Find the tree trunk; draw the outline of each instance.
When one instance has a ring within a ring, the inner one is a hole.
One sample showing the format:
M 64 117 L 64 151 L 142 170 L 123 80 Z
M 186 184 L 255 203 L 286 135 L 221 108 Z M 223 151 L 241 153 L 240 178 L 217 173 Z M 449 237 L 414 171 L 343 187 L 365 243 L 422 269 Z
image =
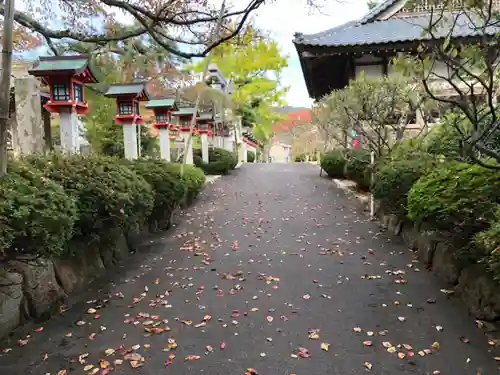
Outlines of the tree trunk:
M 14 0 L 6 0 L 5 5 L 2 50 L 2 69 L 0 79 L 0 176 L 3 176 L 7 170 L 7 139 L 9 115 L 10 95 L 10 86 L 12 63 L 13 28 L 14 6 Z

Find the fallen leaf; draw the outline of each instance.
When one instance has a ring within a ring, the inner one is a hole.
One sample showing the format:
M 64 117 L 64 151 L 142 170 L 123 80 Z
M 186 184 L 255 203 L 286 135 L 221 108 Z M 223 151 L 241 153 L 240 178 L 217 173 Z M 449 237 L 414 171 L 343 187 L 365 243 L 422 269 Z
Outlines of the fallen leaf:
M 80 364 L 84 364 L 86 363 L 85 358 L 87 358 L 89 355 L 89 353 L 86 353 L 79 355 L 78 360 Z
M 319 340 L 320 336 L 318 330 L 310 330 L 309 333 L 309 339 L 314 340 Z
M 142 361 L 143 359 L 142 355 L 139 354 L 139 353 L 133 352 L 135 353 L 129 353 L 124 356 L 124 360 L 131 361 Z

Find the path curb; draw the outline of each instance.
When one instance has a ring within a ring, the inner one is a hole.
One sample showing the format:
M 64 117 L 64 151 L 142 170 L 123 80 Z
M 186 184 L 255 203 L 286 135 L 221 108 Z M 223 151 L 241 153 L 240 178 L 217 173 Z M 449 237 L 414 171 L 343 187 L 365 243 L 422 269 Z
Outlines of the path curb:
M 348 180 L 332 179 L 332 180 L 336 187 L 344 191 L 349 195 L 354 197 L 361 203 L 362 203 L 365 209 L 369 209 L 370 201 L 370 195 L 361 193 L 355 190 L 356 184 L 355 182 Z
M 223 176 L 220 175 L 207 175 L 206 178 L 204 186 L 215 183 L 218 180 Z

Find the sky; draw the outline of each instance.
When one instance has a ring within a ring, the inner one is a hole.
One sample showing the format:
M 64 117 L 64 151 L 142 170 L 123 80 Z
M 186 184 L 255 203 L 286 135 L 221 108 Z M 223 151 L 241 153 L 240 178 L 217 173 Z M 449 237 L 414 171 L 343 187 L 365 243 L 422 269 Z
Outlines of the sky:
M 296 50 L 292 42 L 294 33 L 299 32 L 306 34 L 311 34 L 329 29 L 362 16 L 368 11 L 367 0 L 315 0 L 323 5 L 319 11 L 310 11 L 306 4 L 306 0 L 276 0 L 264 5 L 252 16 L 253 23 L 259 28 L 268 31 L 271 37 L 276 40 L 284 54 L 288 55 L 288 67 L 283 71 L 282 84 L 290 87 L 287 97 L 288 105 L 299 107 L 309 107 L 313 103 L 307 92 Z M 243 7 L 249 0 L 233 0 L 233 5 Z M 222 0 L 211 0 L 215 4 L 220 4 Z

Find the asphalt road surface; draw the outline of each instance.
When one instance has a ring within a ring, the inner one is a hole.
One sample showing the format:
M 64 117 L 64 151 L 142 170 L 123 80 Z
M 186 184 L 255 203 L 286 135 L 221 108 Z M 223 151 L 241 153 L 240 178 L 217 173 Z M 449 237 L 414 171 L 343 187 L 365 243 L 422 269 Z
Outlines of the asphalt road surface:
M 162 234 L 150 248 L 134 255 L 130 261 L 108 277 L 111 281 L 89 289 L 76 301 L 70 301 L 70 310 L 31 328 L 27 344 L 21 347 L 15 341 L 24 338 L 20 333 L 10 341 L 1 344 L 0 371 L 1 375 L 128 374 L 286 375 L 415 374 L 486 375 L 498 373 L 499 362 L 482 329 L 477 328 L 474 317 L 469 316 L 460 301 L 441 292 L 445 286 L 414 260 L 413 254 L 395 239 L 380 232 L 376 223 L 370 221 L 357 202 L 333 186 L 332 182 L 319 176 L 319 168 L 312 165 L 254 164 L 245 166 L 207 188 L 196 204 L 185 213 L 177 228 Z

